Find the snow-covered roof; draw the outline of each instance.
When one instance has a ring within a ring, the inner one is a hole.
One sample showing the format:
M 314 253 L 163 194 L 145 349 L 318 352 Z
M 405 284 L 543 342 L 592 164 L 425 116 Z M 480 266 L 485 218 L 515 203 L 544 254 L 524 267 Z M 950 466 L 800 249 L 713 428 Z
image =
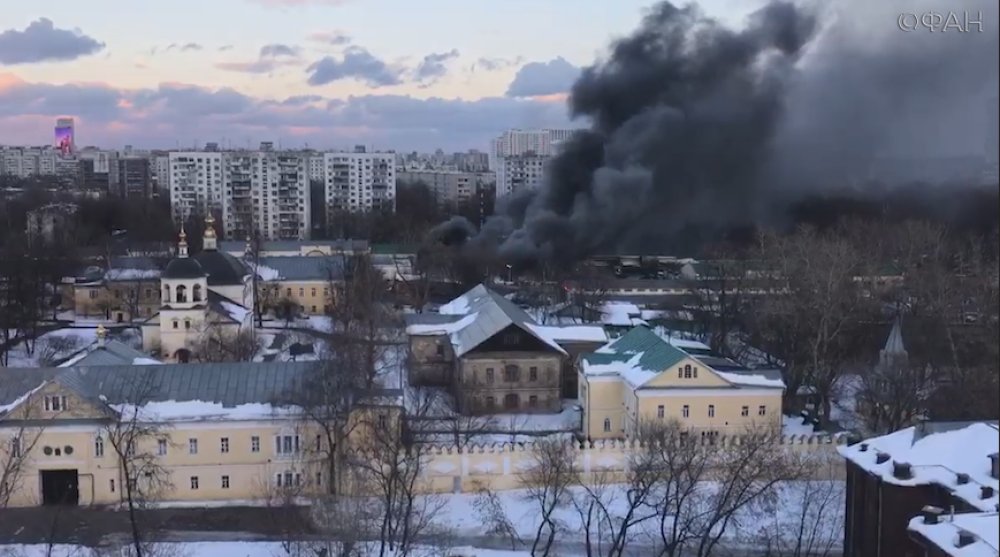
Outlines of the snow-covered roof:
M 538 335 L 549 339 L 555 342 L 599 342 L 603 343 L 608 341 L 607 335 L 604 329 L 599 326 L 587 326 L 583 325 L 571 326 L 548 326 L 531 324 L 526 325 Z
M 113 404 L 109 405 L 115 410 L 126 415 L 137 415 L 142 421 L 163 422 L 237 420 L 259 420 L 282 416 L 294 415 L 298 409 L 287 406 L 277 406 L 267 403 L 248 403 L 227 407 L 220 403 L 197 400 L 188 400 L 184 401 L 167 400 L 146 403 L 138 407 L 130 403 Z
M 880 477 L 883 482 L 901 486 L 938 485 L 947 489 L 956 497 L 983 511 L 995 511 L 999 501 L 1000 481 L 991 476 L 991 454 L 997 453 L 1000 448 L 1000 431 L 996 422 L 928 422 L 848 446 L 837 447 L 841 455 L 869 473 Z M 901 477 L 894 475 L 895 463 L 910 465 L 910 473 Z M 981 497 L 983 485 L 993 488 L 991 496 L 985 499 Z M 968 475 L 968 483 L 959 483 L 958 473 Z
M 161 274 L 160 270 L 140 269 L 109 269 L 105 275 L 105 279 L 111 281 L 155 280 L 159 278 Z
M 944 554 L 955 557 L 997 557 L 1000 553 L 1000 517 L 996 511 L 979 513 L 963 513 L 952 516 L 941 515 L 936 523 L 927 524 L 922 516 L 910 519 L 908 528 L 939 548 Z M 971 534 L 971 543 L 959 547 L 959 537 L 962 532 Z
M 251 311 L 242 305 L 210 289 L 206 298 L 208 303 L 212 310 L 234 322 L 240 324 L 245 323 L 247 316 Z
M 589 376 L 619 375 L 634 388 L 638 388 L 684 359 L 689 357 L 698 360 L 710 370 L 735 387 L 754 387 L 783 389 L 785 385 L 778 371 L 747 370 L 730 366 L 724 367 L 725 371 L 717 370 L 713 363 L 719 362 L 730 363 L 731 361 L 720 358 L 704 357 L 690 354 L 645 327 L 636 327 L 618 339 L 602 347 L 593 353 L 583 355 L 580 361 L 582 373 Z M 690 346 L 705 346 L 698 343 L 690 343 Z
M 609 301 L 602 304 L 601 309 L 602 318 L 601 319 L 603 324 L 611 326 L 626 327 L 636 326 L 646 324 L 642 318 L 640 309 L 635 303 L 616 301 Z
M 59 367 L 107 365 L 123 365 L 133 363 L 137 360 L 147 360 L 146 364 L 160 364 L 161 362 L 151 359 L 144 353 L 116 340 L 108 339 L 102 342 L 98 340 L 78 352 L 59 365 Z

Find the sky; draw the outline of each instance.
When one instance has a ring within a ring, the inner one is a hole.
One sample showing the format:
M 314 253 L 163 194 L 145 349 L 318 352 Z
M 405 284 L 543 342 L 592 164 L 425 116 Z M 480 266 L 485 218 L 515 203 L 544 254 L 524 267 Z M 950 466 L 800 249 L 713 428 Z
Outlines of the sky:
M 569 117 L 565 96 L 581 70 L 606 56 L 609 46 L 638 26 L 650 0 L 507 0 L 502 3 L 447 0 L 175 0 L 164 2 L 125 0 L 47 0 L 43 2 L 4 2 L 0 33 L 0 145 L 51 144 L 56 117 L 75 117 L 77 146 L 157 148 L 189 147 L 211 141 L 236 148 L 271 140 L 284 147 L 347 148 L 360 143 L 372 148 L 411 151 L 486 149 L 490 138 L 509 128 L 585 126 Z M 740 25 L 759 0 L 700 0 L 702 11 L 731 25 Z

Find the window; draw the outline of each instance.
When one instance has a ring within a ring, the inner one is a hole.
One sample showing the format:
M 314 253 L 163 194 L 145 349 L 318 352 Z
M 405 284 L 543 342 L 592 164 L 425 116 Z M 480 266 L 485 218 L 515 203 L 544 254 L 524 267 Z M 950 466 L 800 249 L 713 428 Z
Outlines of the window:
M 509 393 L 504 396 L 504 407 L 507 409 L 517 409 L 520 403 L 519 400 L 519 395 L 515 393 Z
M 494 380 L 494 369 L 492 368 L 487 368 L 486 371 L 486 380 L 487 384 L 493 384 Z
M 292 294 L 292 289 L 290 288 L 286 288 L 286 296 L 290 297 Z
M 663 405 L 658 405 L 657 410 L 657 417 L 661 419 L 665 418 L 665 406 Z
M 533 382 L 538 380 L 538 368 L 535 366 L 531 366 L 529 369 L 529 380 Z
M 104 441 L 102 437 L 98 436 L 95 440 L 94 447 L 94 453 L 95 457 L 100 458 L 104 456 Z
M 683 405 L 682 410 L 682 417 L 687 418 L 689 417 L 690 411 L 689 405 Z
M 518 344 L 519 339 L 519 335 L 515 332 L 511 332 L 504 335 L 503 341 L 504 345 L 510 346 Z
M 300 288 L 299 287 L 298 292 L 299 297 L 303 297 L 304 295 L 304 288 Z
M 745 417 L 749 416 L 749 407 L 747 406 L 742 406 L 741 409 L 741 417 Z
M 198 490 L 199 488 L 199 480 L 198 476 L 191 476 L 190 479 L 190 486 L 192 490 Z
M 191 328 L 191 322 L 189 319 L 185 319 L 184 322 L 185 330 L 190 330 Z
M 280 473 L 276 474 L 276 485 L 279 487 L 290 487 L 300 485 L 301 481 L 301 477 L 300 473 L 286 472 L 284 474 Z
M 89 298 L 92 299 L 96 299 L 98 296 L 98 291 L 96 290 L 90 290 L 89 293 Z
M 436 352 L 437 356 L 439 356 L 443 357 L 445 354 L 445 349 L 444 345 L 440 343 L 436 345 Z
M 181 303 L 187 303 L 187 296 L 186 287 L 183 285 L 178 285 L 175 290 L 176 292 L 176 302 Z
M 504 369 L 504 378 L 505 382 L 517 382 L 519 379 L 519 367 L 516 365 L 507 365 Z
M 495 405 L 495 398 L 491 396 L 487 396 L 485 399 L 485 405 L 487 410 L 491 410 L 494 409 Z
M 221 478 L 221 488 L 224 489 L 229 489 L 230 485 L 230 477 L 227 475 L 222 475 Z
M 163 456 L 167 454 L 167 439 L 157 439 L 157 453 L 159 456 Z M 195 442 L 194 449 L 195 453 L 197 450 L 197 444 L 196 440 L 190 440 Z
M 766 414 L 766 406 L 764 405 L 760 405 L 758 409 L 758 415 L 761 416 L 765 416 Z
M 610 432 L 611 430 L 611 422 L 610 418 L 606 418 L 604 419 L 603 428 L 604 432 Z
M 109 482 L 109 488 L 110 492 L 114 493 L 116 488 L 114 479 L 110 479 Z
M 192 291 L 192 301 L 196 302 L 200 302 L 202 298 L 202 290 L 200 284 L 194 284 Z
M 311 296 L 314 297 L 316 296 L 317 292 L 316 288 L 311 288 Z
M 709 405 L 708 408 L 708 417 L 715 417 L 715 406 L 713 405 Z
M 299 452 L 299 435 L 280 435 L 276 437 L 276 454 L 294 454 Z
M 320 472 L 316 472 L 315 481 L 317 486 L 323 485 L 322 484 L 322 473 Z
M 683 378 L 683 369 L 684 368 L 680 367 L 678 369 L 678 378 Z
M 697 378 L 698 376 L 698 368 L 696 367 L 694 367 L 692 371 L 693 371 L 693 378 Z
M 62 395 L 55 395 L 51 396 L 46 396 L 44 400 L 44 406 L 46 411 L 56 412 L 63 411 L 68 409 L 66 396 Z
M 229 453 L 229 438 L 227 437 L 222 437 L 220 440 L 220 452 L 223 453 Z
M 692 367 L 689 365 L 685 365 L 684 368 L 684 378 L 687 379 L 692 378 Z
M 10 444 L 11 444 L 10 452 L 12 457 L 17 458 L 21 457 L 21 442 L 20 437 L 15 436 L 11 440 Z
M 172 328 L 174 329 L 178 329 L 179 327 L 179 322 L 177 319 L 173 319 L 172 322 Z
M 532 396 L 529 396 L 529 407 L 532 408 L 536 408 L 538 405 L 538 397 L 534 395 L 530 395 Z
M 388 420 L 386 415 L 384 414 L 379 414 L 378 417 L 378 422 L 379 428 L 384 429 L 386 428 L 388 424 Z
M 195 438 L 190 438 L 189 441 L 189 454 L 197 454 L 198 452 L 198 440 Z

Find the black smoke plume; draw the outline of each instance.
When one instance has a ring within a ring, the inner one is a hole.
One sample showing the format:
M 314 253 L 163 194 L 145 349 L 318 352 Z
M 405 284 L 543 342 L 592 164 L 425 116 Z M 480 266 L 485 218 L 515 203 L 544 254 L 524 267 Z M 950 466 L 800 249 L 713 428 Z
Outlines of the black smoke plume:
M 876 162 L 887 157 L 924 158 L 983 151 L 972 138 L 984 138 L 986 103 L 997 87 L 997 3 L 993 0 L 885 1 L 872 8 L 859 0 L 846 0 L 805 8 L 785 2 L 771 2 L 750 16 L 744 28 L 734 31 L 705 16 L 693 5 L 679 8 L 664 2 L 650 11 L 634 34 L 613 44 L 607 59 L 585 69 L 569 95 L 571 115 L 590 121 L 590 128 L 571 139 L 551 162 L 545 184 L 537 190 L 520 192 L 503 202 L 479 230 L 460 217 L 438 226 L 433 235 L 444 241 L 463 243 L 468 254 L 494 254 L 505 261 L 526 264 L 542 259 L 573 261 L 595 252 L 674 253 L 726 230 L 788 219 L 790 206 L 831 188 L 851 187 L 858 197 L 866 196 L 862 185 Z M 981 11 L 982 32 L 905 32 L 898 27 L 899 13 Z

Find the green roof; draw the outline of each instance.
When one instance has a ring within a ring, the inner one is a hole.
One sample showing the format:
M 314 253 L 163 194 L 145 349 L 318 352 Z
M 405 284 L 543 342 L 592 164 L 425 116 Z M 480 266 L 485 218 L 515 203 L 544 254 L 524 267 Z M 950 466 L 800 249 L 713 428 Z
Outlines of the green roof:
M 687 353 L 675 347 L 644 326 L 637 326 L 611 343 L 600 352 L 586 354 L 581 357 L 590 364 L 598 365 L 626 361 L 638 354 L 642 354 L 638 362 L 638 367 L 652 371 L 663 371 L 671 367 L 688 357 Z
M 381 243 L 379 244 L 371 244 L 371 254 L 413 254 L 417 253 L 416 245 L 410 244 L 390 244 Z

